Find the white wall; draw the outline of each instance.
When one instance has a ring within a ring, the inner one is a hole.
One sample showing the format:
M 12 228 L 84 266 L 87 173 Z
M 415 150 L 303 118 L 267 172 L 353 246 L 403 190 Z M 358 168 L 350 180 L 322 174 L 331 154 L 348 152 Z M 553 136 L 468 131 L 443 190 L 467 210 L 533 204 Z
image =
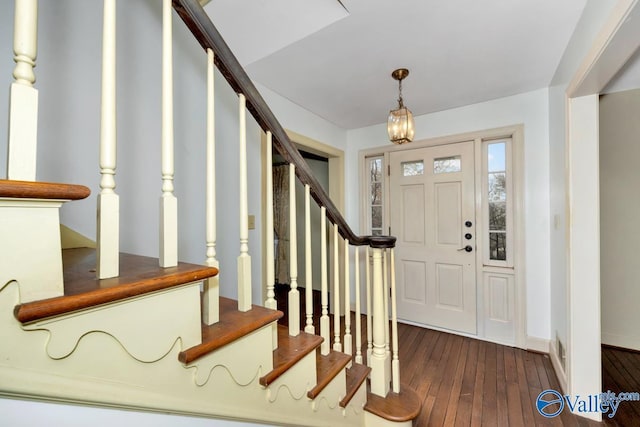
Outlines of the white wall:
M 640 120 L 640 89 L 601 96 L 600 101 L 600 200 L 601 284 L 601 313 L 602 343 L 640 350 L 640 333 L 637 327 L 640 323 L 640 287 L 637 282 L 640 275 L 640 265 L 637 261 L 637 243 L 640 239 L 640 230 L 637 223 L 640 216 L 640 198 L 636 197 L 635 190 L 640 184 L 640 170 L 637 164 L 640 157 Z
M 524 161 L 526 261 L 525 265 L 527 310 L 527 334 L 531 337 L 549 339 L 549 292 L 549 201 L 548 188 L 549 184 L 548 129 L 548 92 L 546 88 L 535 91 L 454 109 L 416 117 L 416 140 L 463 133 L 524 123 Z M 356 166 L 360 150 L 388 144 L 386 128 L 386 123 L 374 126 L 350 131 L 348 135 L 348 148 L 345 163 Z M 359 177 L 357 167 L 346 168 L 346 194 L 357 194 L 359 187 Z M 347 220 L 359 230 L 359 202 L 357 198 L 347 198 Z
M 589 49 L 594 38 L 616 1 L 612 0 L 589 0 L 559 64 L 549 88 L 549 155 L 550 241 L 551 329 L 551 339 L 555 340 L 556 333 L 565 347 L 568 340 L 567 309 L 567 248 L 566 235 L 567 195 L 565 190 L 566 166 L 565 144 L 566 132 L 566 117 L 565 92 L 569 82 Z

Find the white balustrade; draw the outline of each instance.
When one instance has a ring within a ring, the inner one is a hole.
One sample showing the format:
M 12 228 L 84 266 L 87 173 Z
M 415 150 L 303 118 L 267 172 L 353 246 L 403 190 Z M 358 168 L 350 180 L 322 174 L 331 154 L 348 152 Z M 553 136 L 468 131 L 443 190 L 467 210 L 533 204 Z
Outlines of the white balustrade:
M 248 221 L 248 199 L 247 176 L 246 124 L 246 99 L 244 94 L 239 94 L 239 189 L 240 207 L 239 211 L 240 217 L 240 254 L 237 260 L 238 276 L 238 310 L 243 312 L 250 311 L 252 302 L 251 295 L 251 258 L 248 252 L 248 238 L 249 234 Z
M 313 323 L 313 294 L 312 271 L 312 258 L 311 225 L 310 202 L 310 186 L 305 183 L 305 280 L 306 284 L 305 293 L 306 317 L 306 324 L 304 330 L 306 333 L 315 334 L 315 329 Z
M 388 327 L 385 325 L 384 304 L 385 295 L 384 294 L 383 271 L 383 250 L 378 248 L 372 248 L 373 268 L 372 276 L 373 310 L 373 346 L 370 365 L 372 371 L 370 376 L 371 380 L 370 384 L 372 393 L 385 398 L 389 390 L 390 381 L 389 374 L 387 367 L 387 357 L 385 339 L 385 329 Z
M 13 44 L 15 67 L 13 71 L 15 82 L 11 84 L 10 92 L 7 167 L 7 178 L 12 180 L 35 181 L 36 177 L 38 102 L 38 91 L 32 86 L 35 82 L 35 75 L 34 70 L 37 52 L 38 0 L 15 0 L 14 27 L 14 39 Z
M 340 339 L 340 296 L 339 273 L 340 268 L 339 265 L 339 257 L 338 228 L 337 224 L 334 224 L 333 229 L 334 262 L 333 264 L 334 276 L 334 305 L 333 309 L 334 321 L 334 339 L 333 350 L 338 351 L 342 351 L 342 345 Z
M 290 239 L 289 243 L 290 253 L 290 290 L 288 295 L 289 327 L 289 335 L 296 336 L 300 334 L 300 302 L 299 291 L 297 288 L 297 276 L 298 272 L 297 259 L 297 240 L 296 205 L 295 182 L 295 165 L 291 162 L 289 173 L 289 211 Z
M 396 393 L 400 393 L 400 366 L 398 352 L 398 335 L 397 312 L 397 296 L 396 291 L 395 268 L 394 250 L 390 248 L 390 270 L 391 292 L 392 329 L 393 350 L 392 369 L 392 390 Z
M 320 227 L 321 243 L 321 306 L 320 329 L 320 334 L 323 339 L 321 346 L 321 355 L 327 355 L 330 351 L 330 319 L 328 313 L 328 290 L 327 271 L 328 267 L 327 256 L 327 238 L 326 215 L 326 209 L 323 205 L 321 208 L 321 223 Z
M 160 255 L 159 259 L 161 267 L 173 267 L 177 265 L 178 253 L 178 230 L 178 211 L 177 200 L 174 194 L 174 130 L 173 107 L 173 84 L 172 25 L 172 5 L 171 0 L 163 0 L 162 63 L 162 115 L 161 156 L 162 192 L 160 203 Z
M 206 265 L 218 268 L 219 262 L 216 257 L 216 192 L 215 169 L 215 134 L 214 71 L 214 54 L 211 49 L 207 49 L 207 119 L 206 142 L 206 195 L 205 199 L 206 209 Z M 219 279 L 217 275 L 205 280 L 203 288 L 203 320 L 207 325 L 211 325 L 219 321 Z
M 104 0 L 102 61 L 101 112 L 100 155 L 101 190 L 97 202 L 97 263 L 96 274 L 99 279 L 111 278 L 119 275 L 119 196 L 115 193 L 116 153 L 116 21 L 116 0 Z
M 352 337 L 350 328 L 351 326 L 351 318 L 350 295 L 350 281 L 349 242 L 346 238 L 344 241 L 344 278 L 345 322 L 344 349 L 344 353 L 351 355 L 352 353 Z
M 355 331 L 356 351 L 355 362 L 362 364 L 363 361 L 362 354 L 361 320 L 361 315 L 360 272 L 360 266 L 359 257 L 360 247 L 356 246 L 355 249 L 354 261 L 355 275 L 354 280 L 355 278 Z

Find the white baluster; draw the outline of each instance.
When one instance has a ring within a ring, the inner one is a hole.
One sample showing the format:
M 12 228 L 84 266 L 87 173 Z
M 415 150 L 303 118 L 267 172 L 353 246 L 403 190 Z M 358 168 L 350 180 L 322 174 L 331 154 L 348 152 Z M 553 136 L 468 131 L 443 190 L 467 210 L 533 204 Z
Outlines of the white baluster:
M 327 355 L 330 351 L 330 319 L 328 313 L 328 294 L 327 271 L 328 266 L 327 257 L 327 239 L 326 216 L 326 209 L 323 205 L 321 208 L 321 264 L 321 309 L 322 311 L 320 321 L 320 334 L 323 339 L 321 346 L 321 355 Z
M 313 294 L 312 271 L 311 227 L 310 202 L 310 186 L 305 183 L 305 274 L 306 288 L 305 292 L 306 308 L 306 324 L 304 330 L 306 333 L 315 334 L 315 329 L 313 325 Z
M 171 0 L 163 0 L 162 66 L 162 164 L 161 168 L 162 178 L 162 195 L 160 199 L 160 267 L 173 267 L 177 265 L 178 254 L 177 243 L 178 211 L 177 200 L 174 194 L 174 137 L 173 104 L 173 76 L 172 53 L 172 5 Z
M 295 165 L 291 162 L 289 174 L 289 193 L 290 201 L 289 205 L 290 227 L 290 290 L 288 296 L 289 322 L 289 335 L 294 336 L 299 335 L 300 329 L 300 304 L 299 291 L 297 288 L 297 276 L 298 272 L 297 259 L 297 234 L 296 211 L 295 176 Z
M 392 327 L 393 352 L 392 369 L 392 388 L 395 393 L 400 393 L 400 366 L 398 352 L 398 335 L 397 312 L 397 299 L 396 292 L 395 269 L 394 249 L 390 249 L 390 257 L 391 255 L 390 268 L 391 294 Z
M 275 310 L 277 309 L 277 302 L 275 298 L 275 270 L 274 241 L 274 226 L 273 203 L 273 178 L 272 161 L 273 139 L 271 131 L 267 131 L 266 162 L 266 225 L 265 223 L 266 231 L 266 268 L 265 270 L 266 278 L 267 298 L 265 302 L 265 307 Z M 277 324 L 274 323 L 272 333 L 272 347 L 274 350 L 278 347 Z
M 338 227 L 336 223 L 333 227 L 334 265 L 334 330 L 334 339 L 333 350 L 338 351 L 342 351 L 342 346 L 340 340 L 340 302 L 339 269 L 339 256 L 338 233 Z
M 351 318 L 350 295 L 350 279 L 349 246 L 349 242 L 346 238 L 344 241 L 344 277 L 345 311 L 345 324 L 344 347 L 344 353 L 351 355 L 352 353 L 352 337 L 350 328 L 351 326 Z
M 119 275 L 119 196 L 115 193 L 116 153 L 116 135 L 116 0 L 104 0 L 103 35 L 102 70 L 101 130 L 100 149 L 100 168 L 101 178 L 100 185 L 101 191 L 98 196 L 97 229 L 97 265 L 96 274 L 99 279 L 111 278 Z
M 35 79 L 34 70 L 37 52 L 38 0 L 15 0 L 14 27 L 14 40 L 13 44 L 15 67 L 13 73 L 15 82 L 11 84 L 10 92 L 7 173 L 8 179 L 14 180 L 35 181 L 36 177 L 38 103 L 38 92 L 33 86 Z
M 373 346 L 373 342 L 372 337 L 373 336 L 372 319 L 373 314 L 372 307 L 372 286 L 370 272 L 370 264 L 371 260 L 370 255 L 369 246 L 367 246 L 365 252 L 366 261 L 365 262 L 365 278 L 366 294 L 367 316 L 367 350 L 366 354 L 367 360 L 367 366 L 371 367 L 371 358 Z
M 388 372 L 386 367 L 387 363 L 387 357 L 385 343 L 385 336 L 384 293 L 382 255 L 383 250 L 378 248 L 373 248 L 373 273 L 372 271 L 373 286 L 372 290 L 373 296 L 373 346 L 370 365 L 372 370 L 370 378 L 371 392 L 382 397 L 386 397 L 390 385 Z
M 277 302 L 275 298 L 275 280 L 274 229 L 273 202 L 273 182 L 272 159 L 273 139 L 271 131 L 267 131 L 266 164 L 267 169 L 266 172 L 266 246 L 266 278 L 267 298 L 265 302 L 265 307 L 272 309 L 277 309 Z
M 363 360 L 362 353 L 361 320 L 360 281 L 360 268 L 359 257 L 360 247 L 356 246 L 355 249 L 355 257 L 354 261 L 355 269 L 355 285 L 354 283 L 355 291 L 355 333 L 356 351 L 355 362 L 362 364 Z
M 387 377 L 389 377 L 391 373 L 391 357 L 390 336 L 389 298 L 390 293 L 389 289 L 388 272 L 388 253 L 387 249 L 382 250 L 383 268 L 383 275 L 384 297 L 384 321 L 385 327 L 384 331 L 385 333 L 384 337 L 385 341 L 386 363 L 385 367 L 387 373 Z
M 219 262 L 216 257 L 216 193 L 215 170 L 215 131 L 214 78 L 214 54 L 211 49 L 207 49 L 207 124 L 206 149 L 206 264 L 212 267 L 219 268 Z M 219 322 L 219 276 L 205 279 L 204 285 L 203 306 L 203 321 L 209 325 Z
M 249 234 L 248 221 L 248 200 L 247 177 L 246 125 L 246 99 L 244 95 L 240 93 L 239 98 L 239 174 L 240 220 L 240 254 L 237 260 L 238 270 L 238 310 L 242 312 L 250 311 L 252 302 L 251 295 L 251 258 L 248 252 L 248 238 Z

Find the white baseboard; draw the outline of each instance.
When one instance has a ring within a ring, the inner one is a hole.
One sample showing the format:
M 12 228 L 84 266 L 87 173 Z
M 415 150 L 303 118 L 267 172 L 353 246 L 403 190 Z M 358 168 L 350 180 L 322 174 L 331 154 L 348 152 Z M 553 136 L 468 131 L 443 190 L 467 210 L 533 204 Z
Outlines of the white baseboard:
M 536 337 L 527 336 L 526 341 L 526 346 L 527 350 L 535 351 L 536 352 L 548 354 L 550 351 L 550 340 Z
M 567 378 L 566 374 L 559 357 L 558 352 L 554 344 L 550 342 L 549 347 L 549 354 L 551 361 L 553 367 L 559 382 L 561 388 L 562 393 L 568 393 L 567 384 Z
M 640 351 L 640 338 L 632 336 L 615 334 L 604 332 L 602 332 L 601 337 L 601 342 L 608 345 Z

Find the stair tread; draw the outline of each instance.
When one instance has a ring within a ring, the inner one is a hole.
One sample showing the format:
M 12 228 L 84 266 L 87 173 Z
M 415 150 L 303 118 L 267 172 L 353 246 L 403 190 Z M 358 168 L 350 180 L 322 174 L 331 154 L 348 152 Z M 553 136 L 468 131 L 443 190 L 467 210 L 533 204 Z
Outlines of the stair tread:
M 331 380 L 343 370 L 351 360 L 351 356 L 344 353 L 331 350 L 328 355 L 324 356 L 318 351 L 316 357 L 317 382 L 315 387 L 310 390 L 306 395 L 311 399 L 315 399 L 320 393 L 331 381 Z
M 202 324 L 202 343 L 180 352 L 179 359 L 182 363 L 187 364 L 232 342 L 281 318 L 283 314 L 282 312 L 255 305 L 252 305 L 252 309 L 246 312 L 241 312 L 237 310 L 237 301 L 228 298 L 220 297 L 219 302 L 220 311 L 219 322 L 212 325 Z
M 415 419 L 419 414 L 421 409 L 422 401 L 414 390 L 402 383 L 400 393 L 389 392 L 384 398 L 369 392 L 367 396 L 367 402 L 364 408 L 367 411 L 384 419 L 395 422 L 405 422 Z
M 353 365 L 348 369 L 346 373 L 346 388 L 347 392 L 344 398 L 340 402 L 341 407 L 346 407 L 351 400 L 353 398 L 360 387 L 366 380 L 371 370 L 371 368 L 361 364 L 357 363 L 353 363 Z
M 7 198 L 36 199 L 67 200 L 77 200 L 86 198 L 90 195 L 90 191 L 88 187 L 80 185 L 43 182 L 21 181 L 0 179 L 0 197 Z
M 273 351 L 273 370 L 260 378 L 260 384 L 266 387 L 278 378 L 299 361 L 307 355 L 319 347 L 323 341 L 322 337 L 302 332 L 297 336 L 290 336 L 287 326 L 278 325 L 278 348 Z
M 64 277 L 64 296 L 21 304 L 16 307 L 15 315 L 18 320 L 24 323 L 83 309 L 197 281 L 214 276 L 219 272 L 216 268 L 179 262 L 178 266 L 166 268 L 159 267 L 158 259 L 121 253 L 120 258 L 120 275 L 115 278 L 98 280 L 95 275 L 96 259 L 96 249 L 84 248 L 62 250 Z

